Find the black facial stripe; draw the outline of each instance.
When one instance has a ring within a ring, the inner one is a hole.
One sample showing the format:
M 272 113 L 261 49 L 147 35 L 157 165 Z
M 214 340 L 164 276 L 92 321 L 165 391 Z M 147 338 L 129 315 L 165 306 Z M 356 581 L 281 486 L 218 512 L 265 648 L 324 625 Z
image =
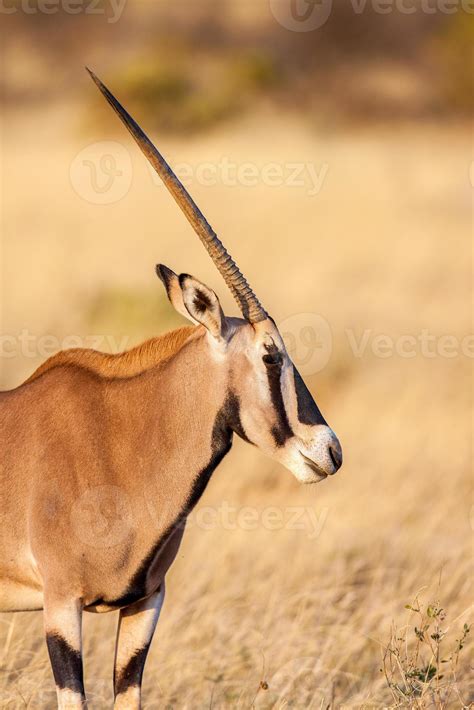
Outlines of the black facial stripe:
M 301 376 L 294 366 L 294 377 L 297 400 L 297 405 L 298 419 L 302 424 L 313 425 L 326 425 L 326 422 Z
M 271 366 L 266 368 L 272 403 L 277 416 L 277 423 L 272 429 L 272 435 L 277 446 L 282 447 L 288 439 L 294 435 L 290 425 L 285 408 L 283 398 L 281 386 L 281 368 L 278 366 Z
M 185 522 L 187 516 L 198 502 L 206 487 L 213 472 L 231 448 L 232 444 L 233 431 L 245 438 L 245 434 L 238 415 L 238 401 L 235 396 L 229 393 L 222 407 L 217 414 L 214 424 L 211 439 L 211 457 L 208 464 L 199 472 L 195 479 L 186 503 L 171 525 L 164 532 L 156 542 L 131 579 L 123 595 L 117 599 L 111 600 L 102 598 L 94 601 L 94 604 L 105 604 L 109 606 L 120 608 L 136 602 L 146 596 L 146 580 L 148 570 L 153 561 L 174 531 Z
M 248 437 L 241 422 L 240 413 L 240 402 L 239 397 L 232 392 L 229 392 L 222 410 L 231 429 L 241 438 L 248 443 L 254 444 Z
M 83 674 L 82 661 L 80 652 L 74 649 L 60 634 L 54 633 L 47 633 L 46 638 L 47 645 L 56 685 L 61 689 L 67 689 L 80 694 L 84 695 Z
M 150 642 L 133 654 L 123 669 L 114 674 L 114 688 L 115 696 L 126 692 L 131 686 L 140 686 L 142 679 L 144 667 L 150 644 Z

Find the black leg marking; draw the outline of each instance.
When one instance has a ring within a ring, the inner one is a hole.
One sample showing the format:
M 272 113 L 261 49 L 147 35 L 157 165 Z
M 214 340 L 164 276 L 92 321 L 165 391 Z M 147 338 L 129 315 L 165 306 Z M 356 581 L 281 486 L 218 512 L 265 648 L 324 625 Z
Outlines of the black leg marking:
M 57 687 L 62 690 L 67 689 L 80 694 L 84 695 L 83 672 L 81 653 L 70 646 L 70 644 L 60 635 L 56 633 L 47 633 L 46 640 L 54 676 Z
M 114 688 L 115 696 L 126 692 L 129 688 L 133 686 L 137 687 L 141 686 L 144 667 L 150 644 L 147 644 L 146 646 L 136 651 L 131 657 L 125 667 L 121 670 L 114 673 Z
M 297 369 L 294 366 L 294 376 L 297 401 L 298 419 L 302 424 L 313 425 L 327 425 L 325 420 Z

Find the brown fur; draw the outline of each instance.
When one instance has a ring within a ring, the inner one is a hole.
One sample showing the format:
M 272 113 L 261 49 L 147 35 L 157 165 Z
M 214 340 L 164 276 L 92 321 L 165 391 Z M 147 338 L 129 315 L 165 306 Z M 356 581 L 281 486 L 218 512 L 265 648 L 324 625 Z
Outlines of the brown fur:
M 50 369 L 63 365 L 76 365 L 101 375 L 107 378 L 127 378 L 141 373 L 165 361 L 178 352 L 188 338 L 197 331 L 197 326 L 185 326 L 153 338 L 125 352 L 110 354 L 91 349 L 75 348 L 60 351 L 49 358 L 37 368 L 34 372 L 23 384 L 33 381 Z
M 84 350 L 63 362 L 64 352 L 50 359 L 32 380 L 15 390 L 0 394 L 0 486 L 4 493 L 0 501 L 0 519 L 3 523 L 1 550 L 10 552 L 0 555 L 0 608 L 37 608 L 42 605 L 39 597 L 62 591 L 67 578 L 69 595 L 83 600 L 84 606 L 93 605 L 94 599 L 117 598 L 125 593 L 128 583 L 156 542 L 184 507 L 197 473 L 209 462 L 214 421 L 226 393 L 225 370 L 210 361 L 203 328 L 190 327 L 149 342 L 121 356 L 109 356 Z M 118 525 L 118 544 L 110 546 L 95 542 L 94 513 L 99 533 Z M 125 536 L 116 517 L 115 494 L 126 512 Z M 163 570 L 157 571 L 146 592 L 162 582 Z M 190 362 L 195 370 L 189 373 Z
M 62 351 L 45 362 L 21 387 L 0 394 L 0 605 L 2 611 L 43 609 L 47 639 L 61 710 L 85 710 L 80 654 L 82 610 L 101 612 L 122 608 L 124 631 L 117 641 L 116 672 L 117 709 L 138 710 L 141 671 L 162 601 L 164 577 L 176 556 L 182 538 L 184 521 L 204 490 L 212 472 L 229 450 L 234 431 L 292 469 L 315 480 L 300 451 L 303 439 L 313 443 L 305 450 L 327 465 L 328 426 L 299 423 L 293 368 L 287 359 L 282 370 L 280 400 L 286 392 L 286 405 L 295 435 L 284 445 L 276 446 L 274 432 L 281 416 L 268 384 L 268 373 L 262 357 L 271 341 L 285 354 L 283 342 L 272 320 L 254 326 L 239 319 L 226 319 L 215 296 L 211 328 L 209 314 L 194 309 L 195 282 L 188 276 L 184 285 L 190 316 L 201 325 L 181 328 L 116 356 L 85 349 Z M 128 614 L 136 617 L 134 622 L 124 622 Z

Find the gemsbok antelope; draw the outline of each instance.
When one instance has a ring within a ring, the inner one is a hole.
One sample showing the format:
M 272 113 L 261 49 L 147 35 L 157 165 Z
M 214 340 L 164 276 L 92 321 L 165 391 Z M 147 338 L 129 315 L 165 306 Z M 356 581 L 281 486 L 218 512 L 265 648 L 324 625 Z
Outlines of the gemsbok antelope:
M 178 178 L 144 133 L 92 71 L 91 77 L 132 135 L 196 231 L 237 302 L 244 318 L 225 317 L 215 292 L 185 272 L 179 276 L 161 264 L 156 271 L 174 308 L 193 323 L 121 354 L 111 355 L 84 349 L 65 350 L 48 359 L 21 387 L 0 393 L 0 611 L 44 610 L 45 634 L 57 691 L 58 708 L 86 708 L 81 652 L 82 611 L 102 612 L 119 610 L 114 672 L 115 709 L 140 709 L 142 675 L 147 654 L 164 598 L 166 573 L 175 558 L 183 536 L 185 520 L 201 496 L 213 472 L 231 448 L 234 433 L 286 466 L 303 483 L 314 483 L 334 474 L 342 464 L 341 448 L 288 355 L 279 332 L 236 265 Z M 96 505 L 106 534 L 95 534 L 88 516 Z

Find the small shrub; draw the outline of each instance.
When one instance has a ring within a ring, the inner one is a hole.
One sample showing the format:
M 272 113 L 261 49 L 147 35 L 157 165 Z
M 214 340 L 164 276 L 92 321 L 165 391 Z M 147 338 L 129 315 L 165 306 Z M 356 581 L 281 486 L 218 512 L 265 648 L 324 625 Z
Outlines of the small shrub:
M 393 707 L 434 708 L 441 710 L 452 706 L 451 702 L 456 701 L 456 707 L 465 708 L 470 707 L 462 699 L 457 677 L 459 658 L 470 633 L 470 627 L 466 622 L 458 632 L 457 638 L 453 638 L 454 631 L 445 626 L 447 614 L 439 603 L 431 603 L 424 608 L 417 597 L 412 604 L 407 604 L 405 608 L 410 611 L 410 622 L 402 628 L 392 627 L 390 639 L 384 651 L 382 669 L 394 701 Z

